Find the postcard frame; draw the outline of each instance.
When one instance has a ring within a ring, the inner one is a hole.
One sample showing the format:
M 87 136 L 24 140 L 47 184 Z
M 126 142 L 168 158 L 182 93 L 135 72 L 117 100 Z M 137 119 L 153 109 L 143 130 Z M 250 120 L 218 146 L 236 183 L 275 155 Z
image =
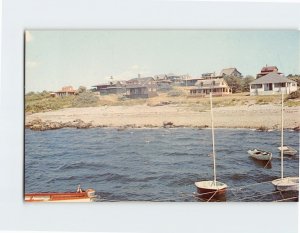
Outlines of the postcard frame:
M 203 203 L 105 203 L 83 204 L 70 203 L 54 204 L 29 204 L 23 202 L 23 165 L 24 145 L 23 134 L 24 74 L 23 57 L 24 53 L 23 36 L 25 29 L 152 29 L 281 29 L 300 29 L 300 3 L 272 3 L 210 2 L 154 1 L 117 1 L 119 2 L 88 0 L 68 0 L 58 1 L 46 0 L 42 3 L 37 0 L 4 0 L 3 5 L 2 54 L 2 65 L 0 89 L 1 127 L 0 174 L 1 180 L 0 193 L 0 205 L 5 211 L 0 212 L 0 230 L 45 231 L 74 231 L 155 232 L 188 232 L 198 229 L 200 222 L 202 227 L 201 231 L 208 232 L 242 232 L 297 232 L 298 205 L 294 203 L 212 203 L 208 205 Z M 265 223 L 284 222 L 294 223 L 282 226 Z M 257 220 L 255 224 L 248 220 L 255 215 Z M 229 14 L 238 10 L 238 15 Z M 178 17 L 178 12 L 186 17 Z M 275 15 L 281 15 L 280 20 Z M 290 213 L 282 215 L 277 213 Z M 145 13 L 148 17 L 142 17 Z M 249 9 L 254 13 L 250 14 Z

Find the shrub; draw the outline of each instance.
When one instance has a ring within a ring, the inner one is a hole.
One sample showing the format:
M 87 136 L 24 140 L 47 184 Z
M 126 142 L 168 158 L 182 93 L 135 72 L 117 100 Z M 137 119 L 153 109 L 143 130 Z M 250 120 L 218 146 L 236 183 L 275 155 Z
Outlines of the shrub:
M 96 96 L 91 92 L 82 92 L 84 93 L 80 93 L 78 96 L 77 95 L 73 101 L 72 106 L 75 107 L 88 107 L 97 106 L 99 100 L 97 96 Z
M 286 99 L 296 99 L 300 98 L 300 90 L 296 90 L 298 91 L 295 91 L 289 94 Z

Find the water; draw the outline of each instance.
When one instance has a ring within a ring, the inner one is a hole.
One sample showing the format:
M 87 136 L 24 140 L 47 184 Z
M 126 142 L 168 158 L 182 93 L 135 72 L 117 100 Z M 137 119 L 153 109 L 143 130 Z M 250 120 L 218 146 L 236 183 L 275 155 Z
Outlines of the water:
M 105 128 L 95 128 L 91 129 L 62 129 L 50 131 L 25 131 L 25 192 L 56 192 L 75 191 L 79 183 L 84 188 L 92 188 L 96 190 L 98 197 L 95 201 L 200 201 L 192 195 L 196 190 L 194 181 L 213 180 L 211 149 L 211 129 L 200 130 L 187 128 L 167 129 L 127 129 L 123 131 Z M 280 144 L 280 132 L 276 131 L 268 132 L 259 132 L 246 129 L 215 129 L 217 180 L 226 183 L 229 187 L 226 197 L 227 201 L 273 201 L 282 198 L 279 194 L 270 194 L 275 190 L 270 182 L 258 185 L 259 182 L 270 181 L 280 177 L 280 155 L 277 148 Z M 249 157 L 246 151 L 255 147 L 273 152 L 272 165 L 266 168 Z M 299 156 L 284 157 L 284 176 L 298 176 Z M 299 136 L 297 132 L 285 131 L 284 137 L 285 143 L 297 149 L 299 145 Z M 242 188 L 239 187 L 250 184 L 254 185 Z

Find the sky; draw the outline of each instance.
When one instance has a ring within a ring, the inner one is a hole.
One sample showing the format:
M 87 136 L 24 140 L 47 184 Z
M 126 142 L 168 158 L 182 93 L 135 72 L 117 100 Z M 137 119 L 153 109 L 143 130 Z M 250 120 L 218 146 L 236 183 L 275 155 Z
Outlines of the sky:
M 244 76 L 249 75 L 255 76 L 264 65 L 274 65 L 278 67 L 280 72 L 286 74 L 300 74 L 300 32 L 284 30 L 278 31 L 219 31 L 197 30 L 30 30 L 25 32 L 25 83 L 26 93 L 32 91 L 56 91 L 65 86 L 72 85 L 76 90 L 80 85 L 89 88 L 94 85 L 108 82 L 111 76 L 116 80 L 126 80 L 137 77 L 138 73 L 142 76 L 149 76 L 172 73 L 180 75 L 187 74 L 193 77 L 199 77 L 203 73 L 214 72 L 219 73 L 224 68 L 236 67 Z

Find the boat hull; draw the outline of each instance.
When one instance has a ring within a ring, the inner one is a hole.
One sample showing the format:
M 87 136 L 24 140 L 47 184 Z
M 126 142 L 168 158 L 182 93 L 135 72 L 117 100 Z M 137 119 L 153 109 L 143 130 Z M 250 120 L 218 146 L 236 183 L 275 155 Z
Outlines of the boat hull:
M 288 146 L 283 146 L 283 155 L 292 156 L 297 154 L 297 150 L 294 149 Z M 278 147 L 279 152 L 281 153 L 281 147 Z
M 204 200 L 221 201 L 225 201 L 226 199 L 225 195 L 226 197 L 227 185 L 225 184 L 220 182 L 216 182 L 216 185 L 214 185 L 214 181 L 204 181 L 200 182 L 196 182 L 195 185 L 197 188 L 197 198 L 204 199 Z
M 272 183 L 278 192 L 279 191 L 299 191 L 299 177 L 286 177 L 282 179 L 280 178 L 272 181 Z
M 29 193 L 25 194 L 25 202 L 90 202 L 94 200 L 95 196 L 95 190 L 91 189 L 88 189 L 88 190 L 80 192 L 75 192 L 55 193 Z
M 249 150 L 248 153 L 253 158 L 257 160 L 264 161 L 270 161 L 272 158 L 272 153 L 270 152 L 263 151 L 255 149 L 253 150 Z

